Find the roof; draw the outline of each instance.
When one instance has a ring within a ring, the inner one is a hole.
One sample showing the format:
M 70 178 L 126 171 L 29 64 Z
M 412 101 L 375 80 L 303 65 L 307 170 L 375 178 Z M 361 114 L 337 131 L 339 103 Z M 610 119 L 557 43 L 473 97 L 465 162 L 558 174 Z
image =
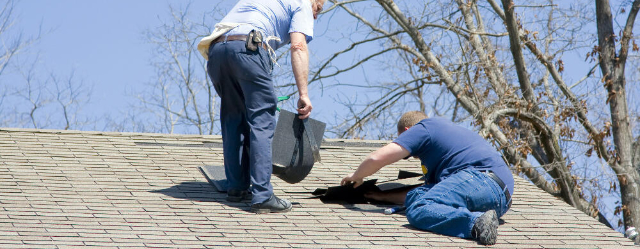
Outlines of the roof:
M 299 184 L 288 184 L 277 178 L 272 178 L 275 193 L 294 202 L 294 208 L 290 213 L 258 215 L 249 212 L 250 202 L 230 203 L 225 201 L 225 194 L 215 192 L 198 170 L 198 166 L 223 164 L 221 136 L 179 135 L 19 129 L 0 128 L 0 248 L 63 248 L 89 245 L 110 248 L 157 247 L 178 248 L 206 248 L 230 246 L 246 247 L 361 248 L 365 247 L 408 248 L 429 246 L 440 247 L 484 247 L 473 241 L 440 235 L 412 228 L 402 214 L 384 215 L 382 206 L 326 204 L 308 194 L 314 189 L 337 185 L 342 177 L 356 168 L 361 160 L 386 141 L 327 140 L 321 147 L 322 162 L 317 163 L 309 176 Z M 539 189 L 522 178 L 515 175 L 516 188 L 511 209 L 502 219 L 505 223 L 500 226 L 496 248 L 600 248 L 617 248 L 634 245 L 621 234 Z M 399 169 L 418 172 L 417 161 L 407 160 L 382 169 L 376 176 L 379 180 L 394 179 Z

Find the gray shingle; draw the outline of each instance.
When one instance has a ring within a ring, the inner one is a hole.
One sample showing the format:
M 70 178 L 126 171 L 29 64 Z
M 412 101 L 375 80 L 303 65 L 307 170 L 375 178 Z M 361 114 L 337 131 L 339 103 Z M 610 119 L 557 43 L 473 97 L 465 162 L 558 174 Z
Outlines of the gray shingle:
M 353 171 L 370 152 L 383 145 L 387 141 L 328 140 L 321 147 L 322 162 L 317 163 L 308 177 L 298 184 L 288 184 L 277 178 L 272 178 L 276 194 L 295 202 L 293 212 L 282 214 L 255 215 L 249 212 L 249 202 L 231 203 L 225 201 L 225 195 L 214 191 L 197 169 L 202 165 L 222 165 L 221 137 L 213 136 L 65 131 L 2 128 L 0 134 L 0 248 L 49 248 L 95 246 L 106 248 L 160 247 L 175 248 L 212 248 L 228 246 L 252 247 L 335 248 L 363 247 L 408 248 L 428 246 L 454 248 L 482 247 L 473 241 L 439 235 L 411 228 L 403 215 L 383 215 L 383 206 L 324 204 L 308 194 L 316 189 L 336 185 L 344 175 Z M 498 248 L 617 248 L 634 246 L 631 241 L 517 176 L 512 209 L 503 218 L 504 224 L 499 227 Z M 410 159 L 382 169 L 375 177 L 381 181 L 395 178 L 399 169 L 418 172 L 417 160 Z

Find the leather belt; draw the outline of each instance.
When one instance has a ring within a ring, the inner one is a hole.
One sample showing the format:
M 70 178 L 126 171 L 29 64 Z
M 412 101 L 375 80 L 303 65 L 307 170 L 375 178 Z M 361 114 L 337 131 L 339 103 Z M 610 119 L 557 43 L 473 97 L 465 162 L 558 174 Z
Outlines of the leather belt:
M 495 181 L 499 186 L 499 187 L 503 189 L 506 199 L 508 203 L 508 206 L 510 209 L 512 201 L 511 200 L 511 196 L 508 189 L 504 183 L 493 171 L 489 170 L 481 170 L 479 171 L 485 174 Z
M 223 35 L 219 37 L 212 41 L 212 45 L 214 43 L 218 43 L 228 41 L 246 41 L 247 37 L 247 35 Z M 263 42 L 259 44 L 261 45 L 259 46 L 266 50 L 267 48 L 266 44 Z

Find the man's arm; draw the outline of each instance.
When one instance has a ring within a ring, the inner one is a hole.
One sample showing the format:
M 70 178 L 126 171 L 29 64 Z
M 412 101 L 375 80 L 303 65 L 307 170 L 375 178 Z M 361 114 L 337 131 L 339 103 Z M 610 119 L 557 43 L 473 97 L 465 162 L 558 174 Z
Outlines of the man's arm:
M 290 33 L 291 45 L 291 58 L 292 68 L 299 94 L 298 107 L 299 118 L 304 119 L 310 116 L 310 113 L 313 107 L 309 98 L 307 89 L 309 68 L 309 57 L 305 34 L 297 32 Z
M 391 143 L 373 152 L 360 164 L 358 168 L 354 173 L 347 176 L 342 179 L 341 185 L 345 185 L 349 183 L 354 183 L 354 187 L 359 187 L 363 182 L 364 178 L 371 175 L 375 173 L 380 169 L 385 166 L 391 164 L 404 158 L 410 155 L 409 151 L 404 148 L 396 143 Z

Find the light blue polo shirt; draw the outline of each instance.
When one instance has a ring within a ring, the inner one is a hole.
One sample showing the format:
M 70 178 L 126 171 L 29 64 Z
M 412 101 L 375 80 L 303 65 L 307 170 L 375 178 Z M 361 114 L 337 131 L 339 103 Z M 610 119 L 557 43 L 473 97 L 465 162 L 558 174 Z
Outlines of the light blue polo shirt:
M 312 7 L 310 0 L 240 0 L 220 22 L 242 23 L 246 23 L 250 25 L 242 25 L 231 30 L 225 35 L 246 35 L 253 29 L 260 30 L 265 36 L 275 36 L 280 38 L 281 42 L 271 41 L 270 45 L 275 49 L 282 47 L 290 42 L 289 32 L 299 32 L 305 34 L 307 42 L 311 41 L 313 37 L 313 27 L 314 23 Z

